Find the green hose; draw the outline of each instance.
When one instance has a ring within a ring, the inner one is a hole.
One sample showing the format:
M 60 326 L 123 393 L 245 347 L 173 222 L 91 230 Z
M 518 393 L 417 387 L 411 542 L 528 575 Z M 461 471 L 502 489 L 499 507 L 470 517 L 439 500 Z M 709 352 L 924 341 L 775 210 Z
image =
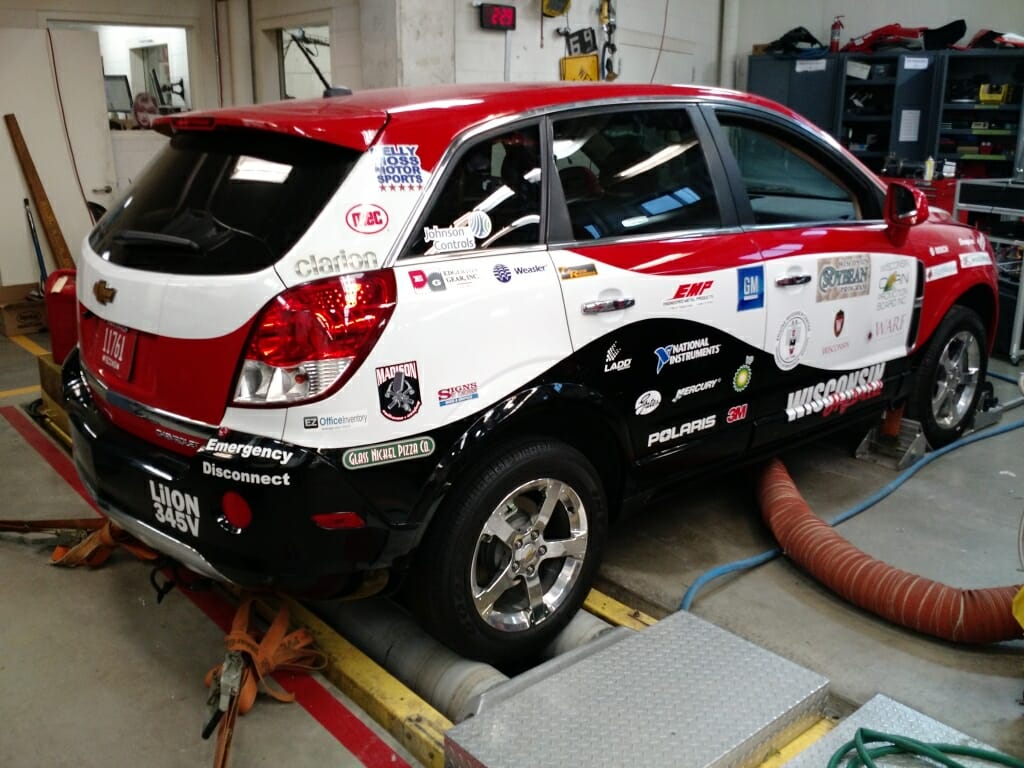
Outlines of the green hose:
M 847 754 L 853 752 L 846 764 L 845 768 L 858 768 L 862 766 L 869 768 L 878 768 L 873 759 L 893 754 L 910 755 L 929 760 L 951 768 L 966 768 L 963 764 L 953 759 L 950 755 L 956 755 L 1017 768 L 1024 768 L 1024 761 L 1009 756 L 995 751 L 961 745 L 937 743 L 930 744 L 908 737 L 884 733 L 865 728 L 859 728 L 852 739 L 837 750 L 828 763 L 828 768 L 837 768 Z M 868 744 L 881 744 L 870 748 Z

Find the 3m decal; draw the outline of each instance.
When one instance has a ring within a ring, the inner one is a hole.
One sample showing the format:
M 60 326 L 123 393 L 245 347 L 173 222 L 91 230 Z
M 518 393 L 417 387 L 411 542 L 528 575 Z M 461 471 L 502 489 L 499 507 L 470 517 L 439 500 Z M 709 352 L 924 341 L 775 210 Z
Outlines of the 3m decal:
M 559 267 L 559 273 L 560 279 L 565 280 L 575 279 L 590 276 L 595 276 L 599 274 L 594 263 L 588 263 L 579 265 Z
M 818 259 L 818 276 L 816 302 L 839 300 L 868 295 L 871 284 L 871 257 L 866 254 L 822 258 Z
M 678 364 L 719 354 L 721 348 L 721 344 L 710 344 L 708 337 L 698 339 L 659 347 L 654 352 L 657 358 L 656 369 L 656 374 L 660 374 L 665 366 Z
M 910 267 L 906 262 L 896 261 L 882 265 L 880 269 L 881 276 L 878 281 L 879 294 L 876 305 L 876 310 L 880 312 L 909 304 L 911 300 L 911 276 Z
M 437 393 L 439 407 L 443 407 L 470 400 L 477 399 L 479 396 L 477 382 L 470 382 L 450 387 L 439 389 Z
M 492 270 L 493 274 L 498 281 L 502 283 L 508 283 L 512 278 L 511 270 L 505 265 L 498 263 L 500 264 L 495 264 Z
M 417 362 L 412 361 L 403 363 L 375 368 L 381 414 L 391 421 L 404 421 L 419 413 L 421 401 Z
M 632 358 L 618 359 L 621 352 L 621 349 L 617 341 L 612 343 L 606 352 L 604 370 L 606 372 L 621 372 L 629 369 L 632 362 Z
M 690 421 L 674 427 L 668 428 L 649 434 L 647 440 L 647 446 L 651 447 L 658 444 L 672 442 L 682 437 L 694 434 L 713 428 L 716 424 L 716 416 L 712 415 Z
M 710 291 L 714 284 L 713 280 L 681 283 L 673 296 L 662 303 L 666 306 L 675 308 L 701 305 L 711 302 L 715 296 Z
M 479 278 L 479 272 L 474 268 L 468 267 L 450 266 L 428 273 L 421 270 L 410 270 L 409 275 L 414 289 L 418 292 L 428 289 L 433 292 L 445 291 L 449 287 L 469 286 L 475 284 Z
M 202 461 L 202 474 L 236 482 L 255 485 L 272 486 L 290 486 L 290 473 L 276 474 L 253 472 L 221 467 L 209 461 Z
M 430 456 L 435 451 L 435 441 L 430 436 L 422 436 L 396 441 L 383 443 L 346 450 L 342 456 L 342 464 L 346 469 L 353 470 Z
M 476 248 L 476 239 L 468 226 L 458 226 L 444 227 L 433 226 L 424 228 L 424 237 L 426 242 L 431 243 L 430 252 L 443 252 L 471 250 Z
M 378 260 L 375 253 L 369 252 L 363 254 L 351 253 L 342 250 L 335 256 L 311 256 L 297 260 L 294 269 L 295 275 L 301 278 L 324 276 L 376 269 L 378 268 Z
M 960 267 L 965 269 L 975 267 L 984 266 L 992 264 L 992 259 L 989 253 L 984 251 L 968 252 L 959 254 Z
M 948 261 L 926 268 L 925 281 L 930 282 L 954 276 L 958 273 L 957 262 L 953 261 Z
M 199 533 L 200 507 L 198 499 L 195 495 L 170 488 L 162 482 L 149 480 L 148 484 L 156 520 L 183 533 L 189 533 L 194 537 L 198 537 Z
M 879 363 L 789 393 L 786 411 L 788 421 L 792 422 L 810 415 L 820 413 L 823 417 L 843 413 L 853 405 L 879 396 L 883 388 L 884 363 Z
M 744 363 L 735 371 L 732 381 L 732 385 L 735 392 L 743 392 L 749 385 L 752 378 L 752 370 L 751 366 L 754 360 L 753 356 L 747 356 Z
M 737 311 L 743 311 L 764 308 L 764 270 L 762 265 L 747 267 L 738 269 L 738 298 Z
M 325 431 L 332 431 L 353 428 L 367 425 L 368 417 L 365 411 L 346 414 L 315 416 L 303 416 L 303 429 L 319 429 Z
M 734 423 L 746 419 L 748 412 L 748 403 L 730 407 L 727 413 L 726 420 L 727 423 Z
M 683 387 L 677 390 L 672 402 L 676 403 L 680 400 L 686 397 L 713 389 L 721 382 L 721 378 L 716 378 L 696 384 Z
M 380 191 L 420 191 L 424 182 L 424 176 L 420 158 L 417 153 L 418 145 L 403 145 L 385 144 L 374 147 L 374 166 Z
M 199 452 L 213 453 L 227 457 L 238 456 L 242 458 L 255 458 L 276 461 L 282 465 L 286 465 L 294 455 L 294 451 L 268 447 L 250 443 L 242 443 L 222 441 L 216 438 L 210 438 L 199 450 Z
M 662 400 L 660 392 L 654 390 L 650 390 L 640 395 L 636 401 L 635 406 L 635 411 L 636 415 L 647 415 L 655 411 L 660 405 Z
M 794 312 L 788 316 L 781 326 L 777 336 L 775 351 L 775 361 L 780 370 L 790 370 L 798 365 L 806 350 L 810 334 L 810 325 L 807 316 L 801 312 Z
M 367 203 L 360 203 L 349 209 L 345 215 L 345 221 L 349 228 L 360 234 L 369 235 L 379 233 L 387 227 L 389 220 L 387 212 L 379 205 Z

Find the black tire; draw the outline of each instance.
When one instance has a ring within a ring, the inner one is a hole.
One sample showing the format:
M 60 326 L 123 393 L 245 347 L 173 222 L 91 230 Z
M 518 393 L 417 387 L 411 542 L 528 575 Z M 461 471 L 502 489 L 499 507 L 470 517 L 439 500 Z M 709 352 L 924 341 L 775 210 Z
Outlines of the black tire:
M 607 533 L 607 509 L 604 491 L 596 470 L 578 450 L 551 439 L 535 438 L 504 447 L 479 463 L 450 493 L 432 521 L 418 550 L 408 584 L 412 607 L 425 628 L 438 639 L 463 656 L 495 664 L 520 663 L 530 660 L 562 630 L 581 606 L 596 576 Z M 552 499 L 546 522 L 539 518 L 549 495 Z
M 927 345 L 920 359 L 917 374 L 908 404 L 909 415 L 920 421 L 925 435 L 931 447 L 938 448 L 958 439 L 972 421 L 987 370 L 988 358 L 985 327 L 977 313 L 966 307 L 954 304 L 950 309 Z

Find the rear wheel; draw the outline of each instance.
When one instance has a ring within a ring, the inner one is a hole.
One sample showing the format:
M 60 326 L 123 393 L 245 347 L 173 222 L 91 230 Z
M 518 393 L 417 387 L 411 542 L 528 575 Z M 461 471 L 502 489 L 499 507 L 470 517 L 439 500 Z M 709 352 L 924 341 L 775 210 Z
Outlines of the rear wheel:
M 921 422 L 924 433 L 932 447 L 940 447 L 957 439 L 970 423 L 977 405 L 988 362 L 985 327 L 976 312 L 960 305 L 953 305 L 926 348 L 921 360 L 918 374 L 910 401 L 910 414 Z
M 470 657 L 494 663 L 527 660 L 543 648 L 569 621 L 581 605 L 595 577 L 606 536 L 607 512 L 603 490 L 596 471 L 582 454 L 566 444 L 546 439 L 534 439 L 507 447 L 488 458 L 455 488 L 435 517 L 418 551 L 410 586 L 414 609 L 427 629 L 451 648 Z

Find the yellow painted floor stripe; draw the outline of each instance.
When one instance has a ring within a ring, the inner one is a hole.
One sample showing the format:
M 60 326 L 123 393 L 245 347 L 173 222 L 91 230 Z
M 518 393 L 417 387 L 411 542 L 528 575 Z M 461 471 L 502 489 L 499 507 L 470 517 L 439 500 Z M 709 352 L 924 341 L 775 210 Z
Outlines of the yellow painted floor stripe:
M 778 768 L 799 754 L 829 733 L 837 725 L 834 721 L 826 718 L 822 718 L 805 731 L 766 760 L 758 768 Z
M 293 622 L 308 629 L 328 658 L 327 667 L 320 672 L 398 740 L 422 763 L 433 768 L 444 768 L 444 733 L 454 724 L 361 651 L 342 637 L 332 628 L 299 603 L 286 598 Z
M 0 392 L 0 399 L 31 394 L 36 394 L 40 392 L 40 385 L 33 385 L 24 387 L 1 391 Z
M 9 336 L 10 340 L 30 353 L 37 357 L 48 354 L 50 352 L 31 339 L 22 335 Z
M 596 590 L 591 590 L 584 603 L 584 608 L 596 616 L 614 625 L 626 627 L 637 630 L 641 630 L 658 622 L 655 618 L 640 611 L 632 608 Z

